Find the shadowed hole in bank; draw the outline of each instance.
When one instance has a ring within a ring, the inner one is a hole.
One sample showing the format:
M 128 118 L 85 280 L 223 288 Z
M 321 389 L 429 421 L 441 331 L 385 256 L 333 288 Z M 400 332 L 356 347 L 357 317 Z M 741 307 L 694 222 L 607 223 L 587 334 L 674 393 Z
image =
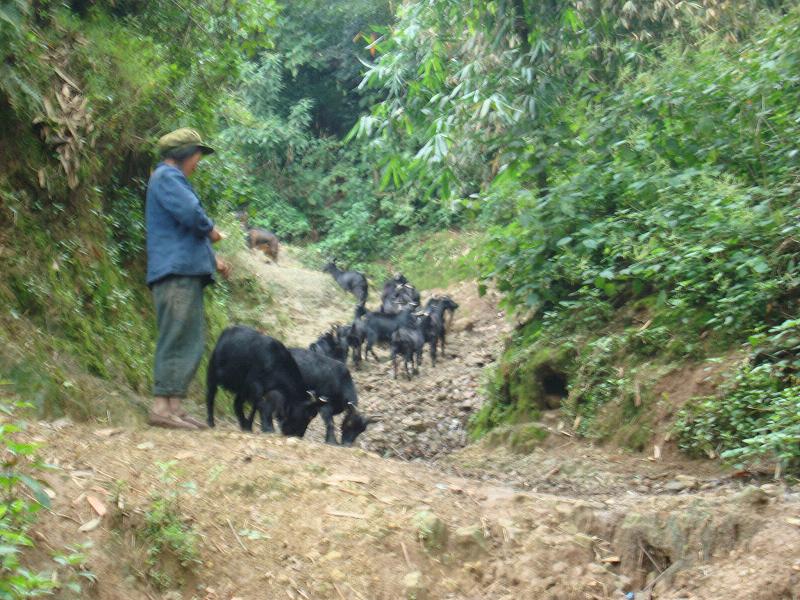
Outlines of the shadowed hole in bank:
M 566 375 L 562 372 L 549 365 L 542 365 L 537 371 L 536 375 L 539 386 L 542 391 L 542 408 L 547 409 L 556 409 L 560 407 L 562 402 L 568 395 L 568 380 Z

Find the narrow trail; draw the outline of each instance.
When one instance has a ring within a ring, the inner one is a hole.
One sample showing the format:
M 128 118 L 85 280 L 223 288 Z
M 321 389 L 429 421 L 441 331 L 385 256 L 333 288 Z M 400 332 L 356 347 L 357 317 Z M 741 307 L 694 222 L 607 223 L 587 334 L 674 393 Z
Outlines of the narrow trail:
M 556 414 L 545 415 L 541 424 L 553 430 L 546 443 L 525 455 L 466 441 L 466 421 L 481 404 L 482 369 L 496 360 L 509 327 L 491 295 L 480 299 L 469 282 L 446 289 L 459 303 L 445 358 L 433 369 L 426 358 L 418 378 L 392 380 L 386 349 L 378 351 L 382 359 L 354 372 L 363 411 L 384 418 L 360 437 L 358 449 L 326 445 L 318 418 L 303 439 L 241 433 L 229 422 L 204 433 L 72 424 L 68 421 L 36 424 L 27 435 L 42 444 L 45 461 L 57 467 L 44 476 L 53 507 L 42 512 L 31 536 L 51 549 L 82 540 L 93 542 L 85 565 L 98 579 L 86 596 L 100 600 L 254 600 L 286 598 L 290 600 L 621 600 L 634 590 L 637 599 L 751 600 L 800 599 L 800 493 L 779 484 L 750 485 L 727 478 L 711 463 L 658 461 L 597 447 L 558 432 Z M 277 267 L 252 254 L 237 258 L 262 280 L 284 313 L 285 339 L 290 345 L 307 345 L 332 323 L 349 321 L 353 303 L 327 275 L 302 268 L 288 252 Z M 168 552 L 157 553 L 158 578 L 152 575 L 152 512 L 166 500 L 178 512 L 179 522 L 198 531 L 198 560 L 183 564 Z M 30 557 L 46 566 L 50 555 L 36 549 Z
M 648 456 L 595 445 L 569 434 L 569 427 L 559 426 L 559 411 L 544 412 L 540 425 L 552 434 L 531 452 L 517 453 L 502 445 L 492 449 L 485 444 L 468 445 L 467 422 L 484 401 L 483 388 L 485 369 L 497 360 L 511 327 L 497 305 L 499 298 L 493 292 L 479 298 L 475 282 L 464 282 L 447 289 L 423 290 L 422 301 L 437 293 L 449 293 L 460 305 L 450 326 L 446 351 L 433 368 L 426 352 L 419 374 L 408 380 L 402 372 L 394 380 L 387 348 L 377 348 L 380 361 L 368 360 L 357 370 L 348 362 L 359 392 L 361 411 L 382 417 L 380 423 L 369 428 L 357 445 L 385 457 L 431 461 L 444 470 L 499 485 L 578 498 L 606 498 L 625 493 L 644 495 L 664 494 L 742 485 L 710 461 L 695 461 L 673 455 L 657 461 Z M 305 268 L 288 253 L 277 266 L 254 255 L 253 269 L 273 287 L 291 314 L 286 337 L 290 344 L 305 346 L 335 322 L 344 323 L 351 319 L 354 300 L 337 287 L 330 275 Z M 316 439 L 324 438 L 323 424 L 314 421 L 308 435 Z M 367 306 L 378 305 L 377 292 L 372 288 Z
M 433 368 L 427 348 L 419 374 L 408 381 L 400 364 L 398 379 L 393 379 L 388 349 L 384 347 L 375 348 L 380 361 L 369 358 L 357 369 L 348 361 L 359 395 L 360 410 L 367 414 L 380 416 L 382 420 L 359 439 L 359 446 L 382 455 L 406 459 L 436 459 L 468 444 L 466 422 L 482 403 L 483 369 L 498 358 L 504 334 L 510 330 L 493 292 L 482 298 L 477 296 L 475 283 L 464 283 L 447 290 L 428 290 L 423 293 L 423 302 L 436 293 L 449 293 L 460 305 L 449 328 L 446 349 Z M 290 249 L 275 266 L 253 252 L 250 266 L 269 286 L 277 289 L 275 294 L 290 316 L 286 339 L 289 345 L 306 347 L 334 323 L 346 323 L 352 320 L 355 300 L 340 289 L 329 275 L 304 268 L 292 257 Z M 380 297 L 373 283 L 367 304 L 368 308 L 377 306 Z M 323 435 L 322 423 L 314 421 L 308 435 L 315 437 Z

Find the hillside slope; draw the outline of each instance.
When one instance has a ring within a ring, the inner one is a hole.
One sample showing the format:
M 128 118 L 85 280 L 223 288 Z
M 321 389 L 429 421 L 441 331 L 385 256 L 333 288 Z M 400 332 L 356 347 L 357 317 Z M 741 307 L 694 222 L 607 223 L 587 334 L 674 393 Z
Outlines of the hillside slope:
M 653 591 L 653 598 L 796 598 L 800 592 L 800 494 L 777 484 L 754 486 L 720 473 L 710 462 L 654 461 L 577 441 L 548 414 L 540 425 L 552 432 L 540 446 L 523 452 L 484 443 L 453 452 L 466 444 L 465 421 L 481 405 L 481 370 L 497 357 L 507 325 L 489 297 L 479 298 L 467 282 L 448 290 L 460 304 L 445 357 L 434 370 L 426 358 L 418 378 L 392 380 L 386 350 L 378 349 L 382 362 L 365 364 L 355 375 L 363 411 L 383 417 L 359 439 L 360 449 L 326 446 L 318 419 L 303 440 L 237 432 L 230 419 L 211 432 L 190 433 L 59 421 L 33 424 L 23 436 L 41 443 L 43 457 L 58 468 L 45 477 L 54 506 L 41 514 L 33 536 L 41 545 L 27 557 L 36 564 L 51 564 L 44 552 L 83 540 L 94 542 L 84 566 L 98 577 L 88 598 L 242 600 L 265 598 L 375 600 L 417 599 L 622 598 L 627 591 Z M 345 321 L 353 304 L 325 275 L 303 268 L 288 255 L 275 267 L 253 252 L 234 257 L 240 268 L 250 270 L 274 299 L 276 327 L 290 344 L 307 344 L 332 321 Z M 189 528 L 196 530 L 196 553 L 186 552 Z M 72 597 L 65 587 L 57 597 Z

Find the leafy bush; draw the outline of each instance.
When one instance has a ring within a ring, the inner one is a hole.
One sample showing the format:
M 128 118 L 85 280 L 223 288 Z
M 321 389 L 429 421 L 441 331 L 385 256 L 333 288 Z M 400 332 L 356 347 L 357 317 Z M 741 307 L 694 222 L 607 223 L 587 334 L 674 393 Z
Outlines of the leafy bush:
M 12 421 L 15 411 L 24 406 L 18 403 L 9 405 L 4 403 L 0 407 L 5 421 L 0 426 L 0 447 L 3 453 L 4 468 L 0 478 L 0 491 L 2 495 L 0 506 L 0 554 L 2 561 L 0 568 L 0 598 L 11 600 L 48 593 L 54 589 L 55 585 L 47 572 L 35 573 L 26 568 L 21 561 L 21 552 L 34 544 L 28 533 L 35 520 L 35 516 L 42 506 L 49 507 L 49 498 L 36 478 L 36 471 L 42 469 L 43 465 L 35 455 L 36 445 L 16 441 L 14 434 L 20 431 L 20 426 Z M 36 499 L 30 499 L 31 493 Z
M 85 567 L 86 557 L 84 552 L 91 544 L 67 546 L 64 551 L 55 553 L 52 558 L 58 566 L 60 579 L 54 571 L 34 571 L 27 566 L 22 556 L 25 550 L 35 545 L 29 533 L 39 511 L 50 507 L 50 499 L 38 477 L 40 473 L 48 467 L 37 454 L 38 446 L 20 439 L 19 433 L 25 428 L 19 413 L 29 408 L 29 404 L 16 400 L 14 396 L 6 396 L 6 382 L 0 380 L 0 450 L 2 454 L 3 468 L 0 474 L 0 600 L 12 600 L 49 595 L 63 586 L 77 594 L 81 593 L 83 583 L 96 581 L 94 574 Z
M 594 87 L 596 95 L 589 99 L 578 90 L 570 102 L 562 102 L 554 118 L 568 127 L 555 137 L 557 124 L 541 126 L 558 141 L 520 139 L 485 192 L 467 202 L 478 220 L 489 225 L 488 242 L 482 255 L 482 274 L 505 294 L 504 306 L 542 327 L 541 339 L 553 345 L 571 334 L 581 349 L 571 374 L 567 413 L 584 417 L 578 429 L 587 434 L 602 434 L 590 418 L 608 401 L 629 402 L 631 381 L 617 373 L 616 355 L 667 353 L 674 357 L 695 357 L 740 342 L 796 315 L 799 275 L 797 258 L 799 171 L 797 156 L 800 52 L 791 40 L 800 35 L 800 13 L 795 7 L 786 14 L 760 13 L 754 21 L 752 33 L 738 32 L 742 39 L 693 33 L 694 39 L 660 45 L 652 61 L 645 52 L 637 66 Z M 743 445 L 720 445 L 743 458 L 768 443 L 780 444 L 793 438 L 763 429 L 765 423 L 745 420 L 735 438 L 753 440 L 738 454 Z M 788 323 L 780 349 L 784 367 L 773 372 L 774 384 L 785 390 L 793 387 L 798 347 L 796 328 Z M 630 306 L 641 307 L 647 326 L 642 334 L 620 333 L 612 324 Z M 762 410 L 782 413 L 786 398 L 776 392 L 764 395 Z M 547 152 L 547 178 L 538 178 L 534 170 Z M 791 429 L 783 417 L 775 416 L 777 427 Z M 764 356 L 772 354 L 775 344 L 765 345 Z M 637 337 L 653 337 L 641 346 Z
M 681 448 L 694 455 L 718 456 L 741 464 L 758 465 L 774 462 L 779 465 L 779 472 L 800 474 L 800 384 L 788 385 L 773 374 L 772 365 L 744 366 L 731 384 L 719 396 L 695 398 L 679 413 L 676 425 Z

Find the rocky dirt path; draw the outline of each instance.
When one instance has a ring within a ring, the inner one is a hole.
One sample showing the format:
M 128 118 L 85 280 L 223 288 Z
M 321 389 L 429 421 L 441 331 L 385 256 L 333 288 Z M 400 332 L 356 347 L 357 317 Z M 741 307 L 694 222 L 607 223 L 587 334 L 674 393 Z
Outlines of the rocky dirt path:
M 559 411 L 545 411 L 539 425 L 551 434 L 537 447 L 521 454 L 504 445 L 468 444 L 467 423 L 484 402 L 483 389 L 485 369 L 496 361 L 511 327 L 497 306 L 499 298 L 493 291 L 479 298 L 475 282 L 464 282 L 451 288 L 423 291 L 423 302 L 435 293 L 449 293 L 460 305 L 449 328 L 447 350 L 433 368 L 426 353 L 420 373 L 409 381 L 402 373 L 394 380 L 387 348 L 377 348 L 380 362 L 366 361 L 358 371 L 348 362 L 358 389 L 362 412 L 382 417 L 380 423 L 371 427 L 358 441 L 359 447 L 386 457 L 431 461 L 448 472 L 498 485 L 510 485 L 517 489 L 557 494 L 574 498 L 609 498 L 623 494 L 636 496 L 686 494 L 725 487 L 735 490 L 753 481 L 723 470 L 716 462 L 690 460 L 672 451 L 659 461 L 649 456 L 596 445 L 572 435 L 568 424 L 560 422 Z M 350 321 L 354 300 L 337 287 L 329 275 L 304 268 L 287 249 L 277 266 L 253 252 L 248 256 L 249 266 L 264 280 L 289 314 L 287 339 L 290 344 L 305 346 L 317 338 L 331 323 Z M 322 423 L 315 419 L 307 436 L 318 441 L 325 437 Z M 368 306 L 375 306 L 379 300 L 373 284 Z
M 435 293 L 447 292 L 460 304 L 450 328 L 446 352 L 433 368 L 426 352 L 419 375 L 408 381 L 403 373 L 394 381 L 387 348 L 376 348 L 380 362 L 366 361 L 358 371 L 348 362 L 358 390 L 361 411 L 382 417 L 380 424 L 371 427 L 358 443 L 362 448 L 387 456 L 409 459 L 432 459 L 444 456 L 467 444 L 467 421 L 483 402 L 481 391 L 484 367 L 496 360 L 500 352 L 503 336 L 510 328 L 497 304 L 497 297 L 492 293 L 483 298 L 477 296 L 475 283 L 465 283 L 448 290 L 430 290 L 423 293 L 423 302 Z M 307 346 L 334 323 L 351 322 L 355 304 L 354 299 L 340 289 L 329 275 L 305 268 L 293 256 L 290 247 L 282 255 L 277 266 L 252 251 L 246 259 L 247 265 L 267 286 L 288 316 L 284 341 L 293 346 Z M 308 434 L 316 439 L 324 436 L 322 423 L 314 421 Z M 367 307 L 376 307 L 380 297 L 373 282 Z
M 464 283 L 446 291 L 460 304 L 448 332 L 446 350 L 433 367 L 426 352 L 419 374 L 408 380 L 400 366 L 398 378 L 394 380 L 387 349 L 377 350 L 382 362 L 376 363 L 371 360 L 353 373 L 365 412 L 380 415 L 383 420 L 366 434 L 360 446 L 383 455 L 407 459 L 434 459 L 442 457 L 467 444 L 467 423 L 470 417 L 483 403 L 484 368 L 496 361 L 501 351 L 503 335 L 510 329 L 492 294 L 483 298 L 477 297 L 475 283 Z M 423 293 L 423 303 L 427 297 L 443 290 Z

